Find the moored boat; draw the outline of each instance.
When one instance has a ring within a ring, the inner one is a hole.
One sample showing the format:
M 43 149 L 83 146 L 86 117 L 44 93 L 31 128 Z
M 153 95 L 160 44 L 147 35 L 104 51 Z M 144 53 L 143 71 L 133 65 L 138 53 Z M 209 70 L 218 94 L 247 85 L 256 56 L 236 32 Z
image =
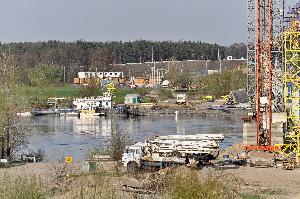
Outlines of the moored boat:
M 35 116 L 41 116 L 50 115 L 54 115 L 55 111 L 53 110 L 48 109 L 42 110 L 44 109 L 33 109 L 31 112 L 32 115 Z

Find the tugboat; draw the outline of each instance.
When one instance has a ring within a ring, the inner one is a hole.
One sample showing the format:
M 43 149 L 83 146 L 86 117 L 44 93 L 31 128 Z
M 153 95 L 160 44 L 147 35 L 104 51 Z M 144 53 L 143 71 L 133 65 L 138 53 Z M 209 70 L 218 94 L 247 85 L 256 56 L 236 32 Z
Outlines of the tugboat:
M 78 98 L 73 101 L 73 104 L 79 112 L 80 112 L 79 117 L 92 116 L 106 116 L 108 112 L 112 105 L 112 97 L 110 93 L 104 93 L 103 96 L 94 97 L 86 98 Z

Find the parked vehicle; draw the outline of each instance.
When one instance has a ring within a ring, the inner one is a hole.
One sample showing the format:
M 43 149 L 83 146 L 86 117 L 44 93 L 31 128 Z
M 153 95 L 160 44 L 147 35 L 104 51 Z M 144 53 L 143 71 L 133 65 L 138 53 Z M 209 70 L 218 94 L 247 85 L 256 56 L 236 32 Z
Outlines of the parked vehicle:
M 203 99 L 204 101 L 209 102 L 214 102 L 215 101 L 215 97 L 213 96 L 204 96 Z
M 179 104 L 186 104 L 186 94 L 178 94 L 176 98 L 177 98 L 176 103 Z
M 177 135 L 159 136 L 155 136 L 149 139 L 144 142 L 139 142 L 133 145 L 126 147 L 126 149 L 122 156 L 122 162 L 127 169 L 128 172 L 132 173 L 136 172 L 141 169 L 159 169 L 176 165 L 182 165 L 187 164 L 194 163 L 199 166 L 208 161 L 214 159 L 218 156 L 219 152 L 219 143 L 224 140 L 224 136 L 221 134 L 197 134 L 195 135 Z

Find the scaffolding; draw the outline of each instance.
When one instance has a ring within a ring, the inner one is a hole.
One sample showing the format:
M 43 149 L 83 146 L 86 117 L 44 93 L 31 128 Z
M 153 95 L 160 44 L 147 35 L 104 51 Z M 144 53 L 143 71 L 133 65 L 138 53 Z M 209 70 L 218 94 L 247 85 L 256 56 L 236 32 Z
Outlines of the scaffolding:
M 284 93 L 284 97 L 285 111 L 287 115 L 287 128 L 285 131 L 285 143 L 276 145 L 276 147 L 280 149 L 280 153 L 286 158 L 292 158 L 300 156 L 300 56 L 300 32 L 295 30 L 295 29 L 292 25 L 284 34 L 284 46 L 285 58 L 284 63 L 285 67 L 284 78 L 284 86 L 285 84 Z
M 284 34 L 284 73 L 284 99 L 285 111 L 287 115 L 287 128 L 285 134 L 285 143 L 281 147 L 281 153 L 288 157 L 300 157 L 300 24 L 300 13 L 300 3 L 297 3 L 294 7 L 289 10 L 287 19 L 288 27 Z
M 252 104 L 253 110 L 255 112 L 256 96 L 256 73 L 257 65 L 256 61 L 257 37 L 257 27 L 259 26 L 261 34 L 260 37 L 260 43 L 263 47 L 267 45 L 268 23 L 266 17 L 268 13 L 268 0 L 248 0 L 247 3 L 248 10 L 247 15 L 247 27 L 248 31 L 247 48 L 247 92 Z M 277 97 L 273 99 L 273 112 L 281 112 L 284 110 L 283 97 L 283 40 L 283 17 L 284 0 L 277 0 L 271 2 L 271 7 L 272 9 L 271 13 L 272 19 L 271 26 L 271 41 L 272 39 L 271 49 L 272 53 L 271 58 L 273 66 L 272 87 L 273 92 Z M 259 7 L 260 17 L 258 22 L 257 16 Z M 260 6 L 257 6 L 258 2 Z

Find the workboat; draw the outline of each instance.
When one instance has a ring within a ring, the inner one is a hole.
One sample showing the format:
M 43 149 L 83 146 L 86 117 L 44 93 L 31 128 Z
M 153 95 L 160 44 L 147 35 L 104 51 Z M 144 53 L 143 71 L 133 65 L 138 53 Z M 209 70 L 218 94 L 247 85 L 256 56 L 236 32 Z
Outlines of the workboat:
M 44 109 L 33 109 L 31 112 L 32 115 L 35 116 L 39 116 L 50 115 L 54 115 L 55 111 L 50 109 L 42 110 Z

